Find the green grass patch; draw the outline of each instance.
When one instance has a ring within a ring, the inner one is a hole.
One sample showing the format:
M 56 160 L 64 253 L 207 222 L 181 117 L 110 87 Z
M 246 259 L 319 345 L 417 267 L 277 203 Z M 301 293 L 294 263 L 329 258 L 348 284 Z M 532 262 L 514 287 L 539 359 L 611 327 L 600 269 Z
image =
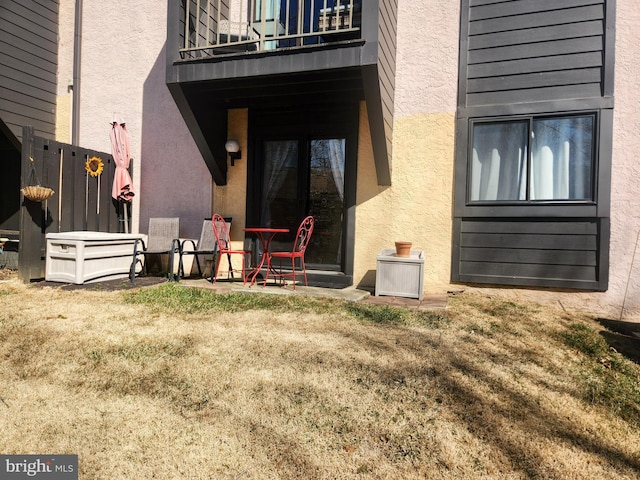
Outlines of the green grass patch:
M 354 303 L 352 304 L 345 305 L 345 310 L 353 316 L 359 319 L 378 324 L 402 324 L 406 323 L 410 316 L 409 311 L 406 309 L 384 305 L 380 306 Z
M 524 317 L 529 316 L 536 312 L 533 308 L 527 305 L 518 304 L 512 301 L 504 300 L 495 300 L 486 305 L 482 305 L 476 304 L 475 307 L 487 314 L 500 319 L 500 323 L 512 322 L 521 320 Z
M 216 311 L 230 313 L 253 310 L 265 310 L 281 312 L 292 311 L 326 313 L 338 310 L 339 301 L 328 299 L 320 299 L 297 296 L 274 295 L 255 293 L 218 293 L 203 289 L 183 287 L 172 283 L 166 283 L 155 288 L 141 289 L 123 293 L 125 301 L 132 304 L 146 305 L 157 311 L 165 311 L 175 313 L 191 314 Z
M 588 326 L 580 323 L 573 323 L 568 326 L 567 331 L 561 332 L 560 336 L 564 344 L 578 351 L 583 356 L 585 369 L 581 375 L 581 379 L 584 383 L 584 399 L 591 403 L 607 407 L 612 412 L 630 423 L 640 426 L 640 367 L 622 355 L 610 349 L 608 343 L 599 333 Z
M 146 305 L 154 311 L 180 314 L 192 314 L 216 312 L 237 312 L 255 310 L 266 310 L 274 312 L 293 312 L 326 314 L 335 313 L 343 313 L 360 320 L 377 324 L 410 325 L 417 325 L 433 328 L 440 328 L 449 323 L 450 319 L 445 311 L 437 311 L 411 310 L 403 307 L 357 303 L 334 299 L 287 295 L 275 295 L 256 293 L 218 293 L 203 289 L 183 287 L 172 283 L 167 283 L 156 287 L 129 291 L 123 293 L 125 301 L 131 304 Z
M 374 305 L 358 303 L 344 303 L 344 310 L 351 315 L 358 319 L 377 324 L 406 325 L 418 325 L 430 328 L 441 328 L 451 322 L 446 312 L 440 312 L 408 309 L 403 307 L 383 305 Z

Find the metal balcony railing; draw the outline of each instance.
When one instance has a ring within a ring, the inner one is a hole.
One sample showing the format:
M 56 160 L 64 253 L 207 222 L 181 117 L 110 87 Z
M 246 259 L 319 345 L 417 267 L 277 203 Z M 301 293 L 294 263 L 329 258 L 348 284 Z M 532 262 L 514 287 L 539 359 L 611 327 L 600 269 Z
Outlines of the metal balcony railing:
M 361 10 L 361 0 L 183 0 L 184 26 L 182 46 L 180 53 L 182 59 L 203 58 L 220 55 L 264 51 L 326 43 L 360 38 Z

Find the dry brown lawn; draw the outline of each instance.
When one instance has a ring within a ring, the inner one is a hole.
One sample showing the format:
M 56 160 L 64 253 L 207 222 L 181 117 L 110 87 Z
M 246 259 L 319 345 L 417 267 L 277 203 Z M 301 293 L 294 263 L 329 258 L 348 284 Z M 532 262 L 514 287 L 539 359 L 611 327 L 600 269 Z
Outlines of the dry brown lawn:
M 479 295 L 463 294 L 451 297 L 446 310 L 426 312 L 313 299 L 267 298 L 258 294 L 223 295 L 197 292 L 191 300 L 184 287 L 167 285 L 123 291 L 65 290 L 24 285 L 11 276 L 0 283 L 0 454 L 78 454 L 80 479 L 637 479 L 640 474 L 640 411 L 621 396 L 640 392 L 639 367 L 612 351 L 595 359 L 566 343 L 578 333 L 600 339 L 598 322 L 587 316 L 532 304 L 517 304 Z M 621 393 L 605 378 L 624 378 L 628 388 Z

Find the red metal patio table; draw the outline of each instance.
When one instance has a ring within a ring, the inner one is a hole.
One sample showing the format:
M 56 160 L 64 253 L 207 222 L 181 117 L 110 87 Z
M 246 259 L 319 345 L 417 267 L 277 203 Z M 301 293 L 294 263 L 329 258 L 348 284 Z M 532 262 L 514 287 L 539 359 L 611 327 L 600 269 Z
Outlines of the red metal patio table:
M 246 277 L 247 281 L 251 277 L 250 286 L 254 284 L 257 276 L 263 267 L 267 258 L 271 242 L 277 233 L 289 233 L 290 229 L 284 228 L 258 227 L 247 227 L 242 230 L 248 233 L 254 233 L 260 242 L 262 249 L 260 260 L 255 267 L 253 267 Z M 264 283 L 266 285 L 266 278 Z

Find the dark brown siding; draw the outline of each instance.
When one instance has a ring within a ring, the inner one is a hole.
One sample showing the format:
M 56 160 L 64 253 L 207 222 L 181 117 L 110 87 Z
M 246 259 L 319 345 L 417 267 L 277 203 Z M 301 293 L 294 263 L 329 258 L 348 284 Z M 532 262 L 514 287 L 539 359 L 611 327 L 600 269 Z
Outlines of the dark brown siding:
M 458 108 L 456 124 L 456 150 L 452 281 L 473 283 L 604 290 L 608 289 L 611 150 L 613 119 L 613 60 L 615 25 L 615 0 L 462 0 Z M 478 205 L 467 202 L 469 135 L 470 122 L 477 118 L 507 118 L 511 116 L 579 112 L 596 112 L 598 123 L 596 130 L 596 194 L 592 202 L 523 203 Z
M 55 133 L 56 84 L 57 62 L 58 13 L 59 4 L 57 0 L 3 1 L 0 14 L 0 117 L 17 138 L 21 138 L 23 125 L 32 125 L 36 134 L 48 138 L 53 138 Z
M 381 93 L 382 114 L 384 125 L 386 146 L 388 158 L 391 159 L 394 106 L 395 75 L 396 61 L 396 36 L 397 0 L 388 0 L 380 2 L 379 39 L 379 49 L 378 64 L 379 78 Z
M 378 47 L 375 53 L 376 64 L 363 67 L 363 83 L 371 136 L 373 146 L 378 184 L 383 185 L 391 185 L 391 156 L 393 124 L 396 50 L 396 34 L 397 0 L 378 0 L 379 12 L 378 17 L 365 14 L 363 29 L 366 35 L 372 28 L 367 26 L 366 21 L 372 23 L 375 19 L 375 35 L 371 34 L 369 40 Z M 365 43 L 365 49 L 369 48 Z
M 468 38 L 467 105 L 471 106 L 501 103 L 527 102 L 574 98 L 593 97 L 602 95 L 603 42 L 605 13 L 603 0 L 541 0 L 536 2 L 517 0 L 498 3 L 478 0 L 471 2 L 469 10 Z
M 600 222 L 596 220 L 573 219 L 555 220 L 503 219 L 463 219 L 459 225 L 459 272 L 461 281 L 473 283 L 487 283 L 517 285 L 541 285 L 551 287 L 598 289 L 598 282 L 600 277 L 598 251 L 601 234 Z

